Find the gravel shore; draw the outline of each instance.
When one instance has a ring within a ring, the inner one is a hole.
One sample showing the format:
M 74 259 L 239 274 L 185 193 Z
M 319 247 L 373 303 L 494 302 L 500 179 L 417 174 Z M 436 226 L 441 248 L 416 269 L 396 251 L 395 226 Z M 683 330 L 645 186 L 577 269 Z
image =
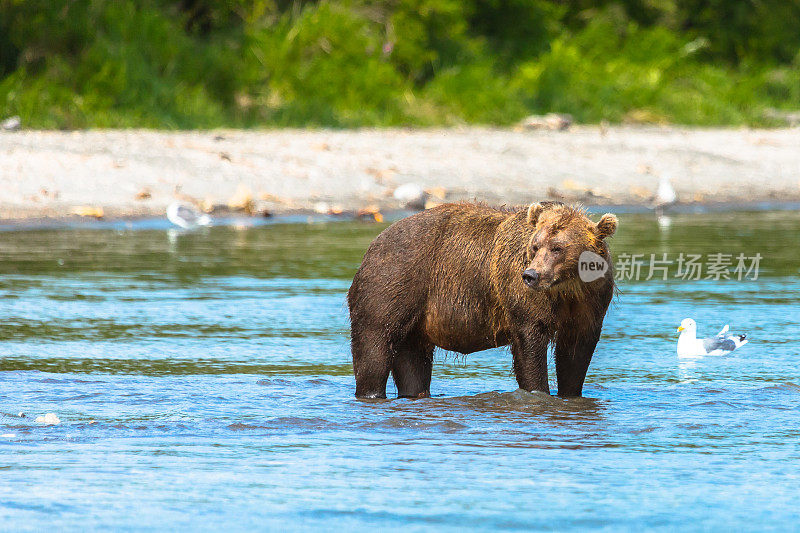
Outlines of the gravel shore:
M 800 129 L 765 130 L 579 126 L 566 131 L 520 131 L 480 128 L 406 130 L 308 130 L 173 132 L 126 130 L 100 130 L 69 132 L 39 131 L 0 132 L 0 220 L 55 218 L 101 213 L 108 218 L 161 215 L 168 204 L 178 198 L 211 209 L 231 208 L 273 212 L 357 210 L 371 204 L 385 210 L 400 206 L 392 194 L 398 186 L 411 182 L 428 191 L 429 202 L 477 199 L 493 203 L 520 204 L 543 199 L 562 199 L 592 205 L 650 205 L 661 175 L 669 178 L 681 203 L 800 201 Z

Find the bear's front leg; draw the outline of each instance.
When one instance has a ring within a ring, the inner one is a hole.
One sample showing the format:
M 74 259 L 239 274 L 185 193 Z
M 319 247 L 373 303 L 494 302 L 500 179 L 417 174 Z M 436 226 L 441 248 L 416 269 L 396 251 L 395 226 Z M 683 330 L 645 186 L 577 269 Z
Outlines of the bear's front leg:
M 550 393 L 547 369 L 547 348 L 549 339 L 545 332 L 543 327 L 533 327 L 520 333 L 512 343 L 513 367 L 519 387 L 530 392 L 535 391 Z
M 558 395 L 564 397 L 581 397 L 582 389 L 592 356 L 600 336 L 601 328 L 588 326 L 584 328 L 565 328 L 557 332 L 555 351 L 555 358 L 558 388 Z

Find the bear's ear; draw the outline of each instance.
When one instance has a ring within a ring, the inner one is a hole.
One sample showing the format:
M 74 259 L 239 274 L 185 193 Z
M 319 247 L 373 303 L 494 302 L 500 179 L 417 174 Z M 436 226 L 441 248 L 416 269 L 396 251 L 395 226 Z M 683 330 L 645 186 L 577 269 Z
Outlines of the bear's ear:
M 544 208 L 540 203 L 534 203 L 529 206 L 527 213 L 527 223 L 531 225 L 536 225 L 538 219 Z
M 612 214 L 608 213 L 603 215 L 599 221 L 596 226 L 599 238 L 604 239 L 614 234 L 617 228 L 618 224 L 618 218 Z

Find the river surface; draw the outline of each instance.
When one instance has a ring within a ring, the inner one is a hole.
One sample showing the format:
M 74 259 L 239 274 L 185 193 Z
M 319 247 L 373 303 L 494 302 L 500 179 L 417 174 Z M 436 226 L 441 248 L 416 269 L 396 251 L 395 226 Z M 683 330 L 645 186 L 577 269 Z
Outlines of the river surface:
M 235 224 L 192 233 L 168 232 L 164 223 L 108 224 L 96 228 L 0 232 L 0 530 L 290 529 L 391 530 L 790 530 L 800 518 L 800 215 L 794 211 L 675 216 L 667 229 L 645 215 L 623 215 L 611 248 L 618 258 L 637 253 L 677 260 L 680 253 L 733 254 L 730 279 L 681 279 L 673 266 L 666 279 L 622 279 L 588 375 L 584 398 L 567 400 L 516 390 L 508 350 L 498 349 L 465 356 L 437 352 L 430 399 L 365 402 L 354 399 L 345 293 L 367 244 L 385 225 L 346 222 L 303 224 Z M 750 343 L 729 356 L 679 360 L 676 355 L 676 327 L 685 316 L 696 319 L 700 335 L 710 336 L 729 323 L 732 332 L 747 332 Z M 736 255 L 761 256 L 757 278 L 735 279 Z M 45 426 L 34 419 L 55 412 L 61 424 Z M 551 388 L 556 390 L 551 356 Z

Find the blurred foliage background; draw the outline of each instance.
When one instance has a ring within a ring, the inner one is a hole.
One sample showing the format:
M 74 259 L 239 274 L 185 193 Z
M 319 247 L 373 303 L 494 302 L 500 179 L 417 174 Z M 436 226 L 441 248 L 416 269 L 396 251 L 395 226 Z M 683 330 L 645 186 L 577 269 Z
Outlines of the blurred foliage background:
M 676 123 L 710 125 L 778 125 L 779 110 L 800 110 L 800 0 L 376 0 L 289 1 L 285 0 L 0 0 L 0 117 L 19 114 L 26 126 L 44 128 L 124 127 L 188 128 L 290 126 L 331 126 L 336 127 L 513 123 L 528 114 L 565 111 L 581 122 Z

